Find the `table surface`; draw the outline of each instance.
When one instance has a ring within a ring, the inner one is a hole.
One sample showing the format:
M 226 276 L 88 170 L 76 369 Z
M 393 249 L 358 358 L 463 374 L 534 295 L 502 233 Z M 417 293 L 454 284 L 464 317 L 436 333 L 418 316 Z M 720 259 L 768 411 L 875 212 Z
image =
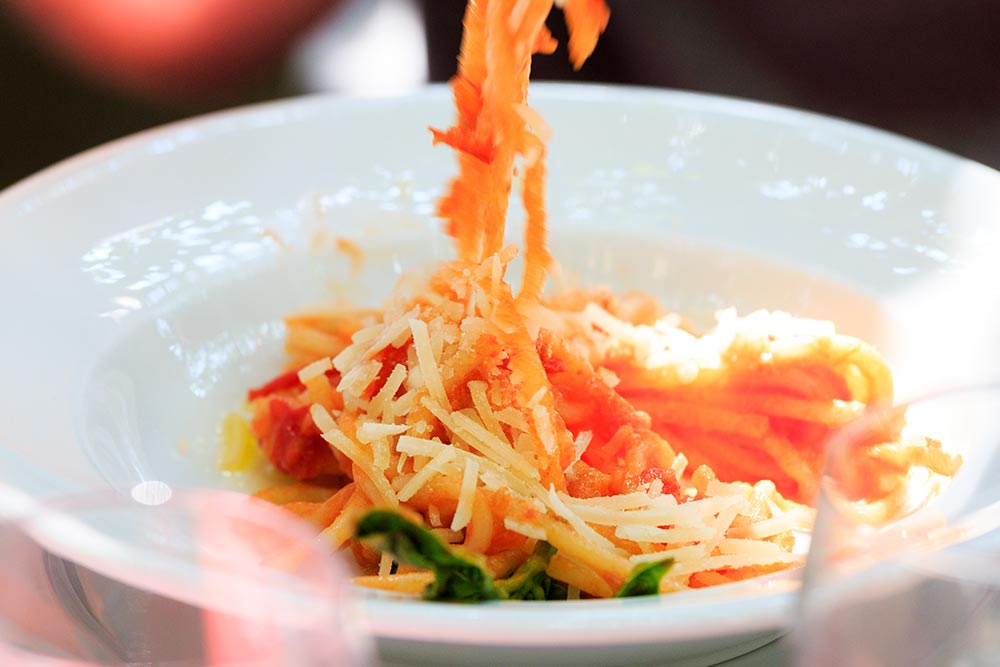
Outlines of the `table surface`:
M 718 667 L 788 667 L 792 666 L 790 640 L 785 636 L 750 653 L 721 663 Z
M 713 667 L 791 667 L 792 663 L 791 654 L 791 642 L 787 637 L 783 637 L 773 642 L 742 656 L 718 663 Z M 379 667 L 408 667 L 404 664 L 394 662 L 379 661 Z M 662 667 L 670 667 L 668 663 Z

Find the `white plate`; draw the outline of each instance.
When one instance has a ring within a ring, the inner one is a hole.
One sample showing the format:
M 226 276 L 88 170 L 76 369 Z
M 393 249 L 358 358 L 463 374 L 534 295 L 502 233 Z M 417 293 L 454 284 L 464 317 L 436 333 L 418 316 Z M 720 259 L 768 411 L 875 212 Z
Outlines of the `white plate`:
M 455 168 L 450 150 L 431 147 L 426 125 L 447 126 L 452 116 L 447 90 L 437 88 L 395 100 L 297 99 L 218 114 L 137 135 L 66 161 L 0 194 L 0 378 L 0 481 L 37 497 L 89 488 L 129 489 L 141 481 L 161 480 L 173 486 L 223 485 L 212 464 L 216 426 L 225 411 L 239 405 L 244 389 L 265 379 L 281 365 L 281 317 L 297 308 L 337 297 L 375 303 L 388 293 L 400 271 L 420 267 L 451 252 L 432 215 L 435 198 Z M 567 272 L 620 289 L 638 287 L 706 323 L 716 307 L 775 308 L 836 321 L 841 330 L 876 341 L 896 370 L 900 395 L 995 376 L 1000 372 L 1000 261 L 1000 175 L 985 167 L 885 133 L 805 113 L 721 98 L 639 89 L 537 84 L 532 99 L 553 128 L 548 197 L 555 253 Z M 705 665 L 771 639 L 787 623 L 793 598 L 781 578 L 658 599 L 553 605 L 437 606 L 371 597 L 365 612 L 390 658 L 428 664 L 650 664 L 670 660 Z M 355 240 L 366 255 L 359 275 L 332 242 L 334 236 Z

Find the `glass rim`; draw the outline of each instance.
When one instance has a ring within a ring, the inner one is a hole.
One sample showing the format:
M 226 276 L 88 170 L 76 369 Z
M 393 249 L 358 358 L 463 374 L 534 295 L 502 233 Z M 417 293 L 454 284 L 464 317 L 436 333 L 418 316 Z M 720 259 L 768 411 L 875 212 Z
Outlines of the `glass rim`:
M 307 619 L 330 603 L 331 596 L 342 598 L 351 594 L 347 578 L 332 552 L 328 553 L 304 521 L 280 508 L 237 491 L 201 488 L 174 488 L 162 502 L 146 502 L 112 489 L 77 492 L 45 499 L 16 499 L 0 516 L 0 531 L 13 530 L 21 532 L 47 552 L 124 585 L 201 608 L 246 618 L 279 613 L 291 623 L 309 624 Z M 149 517 L 188 517 L 224 528 L 226 522 L 241 523 L 244 529 L 258 528 L 284 540 L 288 561 L 281 557 L 255 561 L 249 557 L 239 562 L 240 541 L 229 541 L 233 562 L 197 558 L 208 545 L 198 544 L 200 538 L 192 535 L 191 554 L 154 548 L 148 544 L 136 544 L 91 524 L 85 515 L 102 512 L 149 513 Z M 256 609 L 232 597 L 210 592 L 205 581 L 227 590 L 242 590 L 248 595 L 258 594 L 269 603 L 268 609 Z M 306 586 L 289 573 L 289 568 L 308 561 L 318 577 Z
M 892 418 L 905 417 L 913 407 L 952 400 L 959 400 L 965 396 L 995 399 L 997 403 L 997 423 L 1000 428 L 1000 381 L 950 387 L 916 396 L 898 404 L 885 403 L 873 407 L 861 416 L 833 432 L 828 438 L 824 453 L 823 473 L 819 482 L 816 503 L 817 515 L 812 534 L 813 538 L 823 541 L 831 523 L 842 520 L 851 525 L 866 527 L 866 536 L 873 540 L 869 546 L 872 551 L 866 554 L 854 554 L 850 559 L 869 560 L 873 564 L 886 555 L 876 549 L 875 536 L 884 539 L 889 549 L 894 541 L 897 546 L 906 543 L 906 551 L 919 558 L 1000 530 L 1000 496 L 975 508 L 947 518 L 939 508 L 938 500 L 953 492 L 954 479 L 937 479 L 937 485 L 929 483 L 925 495 L 912 506 L 906 506 L 884 521 L 866 521 L 857 510 L 857 503 L 842 495 L 831 469 L 839 463 L 836 459 L 849 445 Z M 972 463 L 966 459 L 962 467 Z
M 904 413 L 912 406 L 924 404 L 941 399 L 953 398 L 968 394 L 996 393 L 1000 400 L 1000 379 L 993 381 L 967 385 L 956 385 L 920 394 L 899 403 L 883 402 L 873 405 L 857 418 L 836 429 L 827 439 L 824 449 L 824 470 L 826 470 L 831 455 L 848 440 L 864 432 L 865 428 L 876 420 L 890 414 Z

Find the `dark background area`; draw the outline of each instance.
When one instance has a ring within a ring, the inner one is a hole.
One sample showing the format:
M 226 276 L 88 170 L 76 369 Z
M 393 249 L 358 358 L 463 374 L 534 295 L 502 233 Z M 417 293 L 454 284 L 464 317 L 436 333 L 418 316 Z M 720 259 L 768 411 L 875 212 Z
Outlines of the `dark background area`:
M 836 3 L 795 0 L 611 0 L 612 20 L 593 57 L 578 74 L 567 65 L 564 53 L 535 60 L 534 78 L 612 82 L 677 88 L 739 96 L 814 110 L 881 127 L 957 152 L 995 167 L 1000 166 L 1000 4 L 993 0 L 842 0 Z M 246 83 L 195 101 L 149 100 L 81 74 L 53 57 L 4 13 L 0 14 L 0 188 L 83 149 L 139 130 L 206 111 L 306 92 L 281 60 Z M 454 72 L 464 0 L 423 0 L 430 79 L 445 80 Z M 556 37 L 566 37 L 558 11 L 549 20 Z

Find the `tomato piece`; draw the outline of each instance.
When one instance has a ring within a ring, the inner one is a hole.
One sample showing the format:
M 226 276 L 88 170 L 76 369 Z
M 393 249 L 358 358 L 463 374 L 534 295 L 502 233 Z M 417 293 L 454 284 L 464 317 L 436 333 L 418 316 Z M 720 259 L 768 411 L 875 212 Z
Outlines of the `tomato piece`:
M 298 370 L 292 370 L 279 375 L 263 385 L 248 391 L 247 398 L 250 401 L 265 397 L 277 392 L 301 386 L 298 376 Z
M 309 415 L 309 404 L 293 408 L 287 401 L 280 399 L 271 399 L 266 406 L 269 428 L 260 441 L 261 448 L 267 457 L 280 471 L 301 480 L 313 479 L 325 474 L 338 474 L 340 470 L 333 452 L 320 434 Z

